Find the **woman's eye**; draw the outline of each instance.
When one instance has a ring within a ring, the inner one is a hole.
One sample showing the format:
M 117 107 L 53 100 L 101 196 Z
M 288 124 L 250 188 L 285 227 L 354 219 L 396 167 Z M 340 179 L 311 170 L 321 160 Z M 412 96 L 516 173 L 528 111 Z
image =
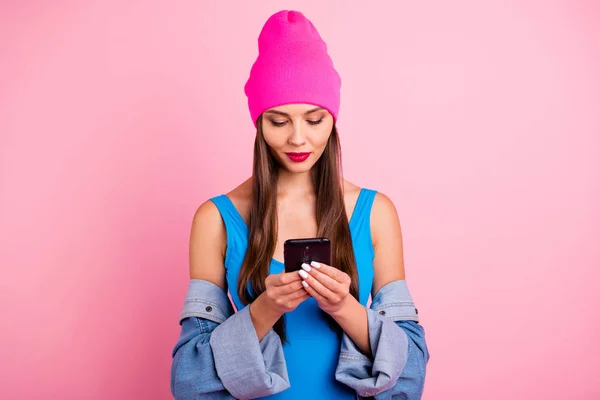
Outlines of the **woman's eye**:
M 271 122 L 274 126 L 279 127 L 281 127 L 285 125 L 286 123 L 286 121 L 279 121 L 271 120 Z
M 308 120 L 308 123 L 312 125 L 316 125 L 320 124 L 323 120 L 324 119 L 320 119 L 315 121 L 313 120 Z

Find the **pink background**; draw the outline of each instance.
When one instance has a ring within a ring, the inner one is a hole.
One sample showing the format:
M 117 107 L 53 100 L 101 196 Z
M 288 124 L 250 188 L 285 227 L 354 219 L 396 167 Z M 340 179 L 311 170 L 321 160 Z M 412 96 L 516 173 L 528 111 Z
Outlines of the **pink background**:
M 197 206 L 207 198 L 228 191 L 249 175 L 254 133 L 242 89 L 257 51 L 256 37 L 268 15 L 283 8 L 299 9 L 312 19 L 325 39 L 343 80 L 340 121 L 346 178 L 389 195 L 397 206 L 403 226 L 407 277 L 426 329 L 431 355 L 424 399 L 600 399 L 600 312 L 600 206 L 600 5 L 595 1 L 379 2 L 368 8 L 364 2 L 310 1 L 215 2 L 211 1 L 143 2 L 139 1 L 4 1 L 0 7 L 0 316 L 0 399 L 169 399 L 170 354 L 180 331 L 177 322 L 188 280 L 187 250 L 190 221 Z

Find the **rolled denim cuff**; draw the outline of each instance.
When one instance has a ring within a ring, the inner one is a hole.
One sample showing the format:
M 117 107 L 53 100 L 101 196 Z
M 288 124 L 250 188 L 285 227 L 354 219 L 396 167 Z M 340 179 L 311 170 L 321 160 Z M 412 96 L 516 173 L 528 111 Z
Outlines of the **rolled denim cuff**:
M 336 371 L 336 379 L 354 389 L 360 397 L 372 397 L 385 392 L 394 387 L 400 376 L 407 362 L 408 356 L 408 336 L 394 321 L 409 320 L 418 322 L 418 312 L 414 305 L 405 280 L 397 280 L 386 285 L 379 290 L 374 297 L 370 308 L 367 309 L 369 338 L 373 357 L 369 358 L 362 353 L 347 334 L 343 333 L 338 364 Z
M 285 390 L 290 387 L 286 364 L 280 338 L 272 329 L 267 334 L 260 342 L 250 316 L 248 305 L 233 315 L 220 325 L 212 332 L 210 341 L 217 373 L 224 387 L 235 397 L 239 399 L 249 399 L 271 395 Z
M 360 397 L 371 397 L 391 389 L 396 383 L 406 363 L 408 355 L 408 339 L 404 331 L 397 326 L 395 322 L 382 316 L 378 312 L 367 308 L 369 335 L 370 343 L 373 355 L 372 359 L 362 353 L 347 334 L 343 334 L 339 359 L 336 371 L 336 379 L 355 390 Z
M 375 295 L 370 308 L 382 315 L 393 321 L 411 320 L 419 323 L 418 311 L 414 303 L 405 280 L 396 280 L 382 287 Z
M 238 399 L 249 399 L 271 395 L 282 391 L 290 387 L 281 341 L 272 328 L 259 343 L 251 318 L 248 305 L 235 313 L 225 292 L 215 284 L 204 280 L 192 279 L 190 281 L 183 308 L 179 318 L 179 324 L 187 317 L 197 317 L 207 319 L 219 324 L 211 333 L 209 341 L 212 352 L 216 372 L 224 388 L 233 396 Z
M 220 287 L 209 281 L 197 279 L 191 279 L 189 283 L 182 310 L 179 317 L 179 325 L 186 317 L 195 317 L 204 318 L 220 324 L 235 313 L 226 293 Z

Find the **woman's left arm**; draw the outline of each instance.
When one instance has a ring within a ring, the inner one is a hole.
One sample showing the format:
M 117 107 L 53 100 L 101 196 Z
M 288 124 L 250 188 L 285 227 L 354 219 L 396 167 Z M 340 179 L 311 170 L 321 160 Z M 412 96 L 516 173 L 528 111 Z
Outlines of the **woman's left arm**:
M 321 308 L 335 319 L 344 331 L 339 360 L 336 372 L 336 379 L 354 389 L 359 396 L 380 399 L 402 398 L 411 400 L 422 398 L 426 365 L 430 357 L 425 340 L 425 331 L 419 323 L 418 315 L 406 283 L 403 259 L 403 246 L 400 224 L 396 210 L 391 200 L 379 192 L 375 199 L 371 214 L 371 231 L 374 249 L 374 276 L 371 305 L 368 309 L 360 304 L 353 296 L 348 295 L 349 277 L 337 269 L 324 265 L 310 269 L 305 280 L 309 286 L 306 290 L 317 299 Z

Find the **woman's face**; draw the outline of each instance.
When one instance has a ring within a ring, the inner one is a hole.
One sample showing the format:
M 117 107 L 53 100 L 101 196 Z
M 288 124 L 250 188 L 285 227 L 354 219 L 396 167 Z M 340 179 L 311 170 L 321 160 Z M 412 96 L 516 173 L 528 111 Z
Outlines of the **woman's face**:
M 309 104 L 290 104 L 269 109 L 262 114 L 262 129 L 264 138 L 274 156 L 283 168 L 291 172 L 308 172 L 321 156 L 326 146 L 334 124 L 333 116 L 326 109 Z

